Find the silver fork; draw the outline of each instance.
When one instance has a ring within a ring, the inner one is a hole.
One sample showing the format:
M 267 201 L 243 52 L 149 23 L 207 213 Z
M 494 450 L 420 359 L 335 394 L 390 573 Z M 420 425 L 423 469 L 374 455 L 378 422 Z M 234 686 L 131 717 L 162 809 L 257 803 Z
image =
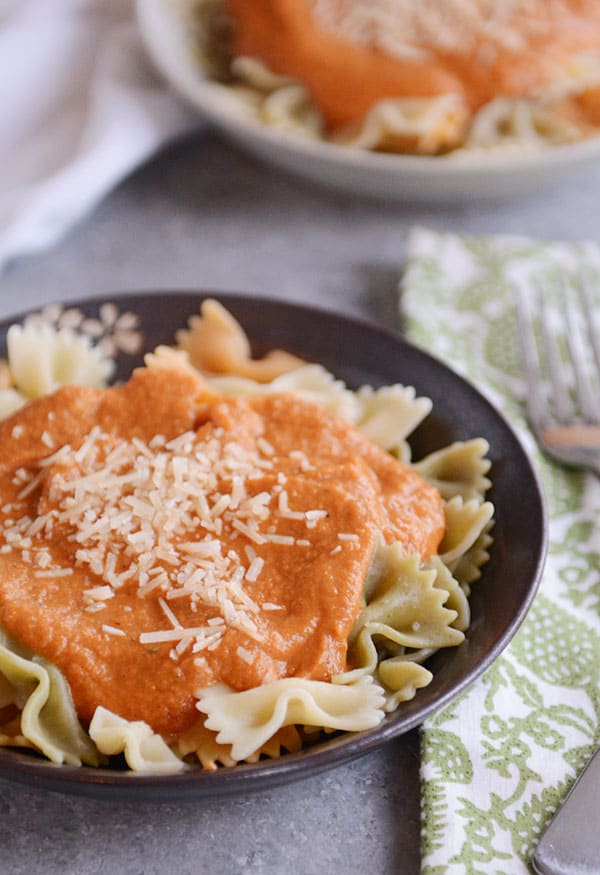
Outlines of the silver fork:
M 552 458 L 566 465 L 591 469 L 600 477 L 600 330 L 587 277 L 581 277 L 571 289 L 565 280 L 554 289 L 535 289 L 533 294 L 525 294 L 523 289 L 517 289 L 517 308 L 521 353 L 527 384 L 527 409 L 530 422 L 542 450 Z
M 600 333 L 587 279 L 583 277 L 570 289 L 565 282 L 553 290 L 536 289 L 532 295 L 519 288 L 517 294 L 517 310 L 521 353 L 527 384 L 527 407 L 529 419 L 541 448 L 550 457 L 566 465 L 591 469 L 600 477 Z M 533 870 L 540 875 L 589 875 L 597 871 L 600 858 L 600 833 L 597 813 L 600 809 L 600 750 L 580 776 L 542 837 L 532 857 Z

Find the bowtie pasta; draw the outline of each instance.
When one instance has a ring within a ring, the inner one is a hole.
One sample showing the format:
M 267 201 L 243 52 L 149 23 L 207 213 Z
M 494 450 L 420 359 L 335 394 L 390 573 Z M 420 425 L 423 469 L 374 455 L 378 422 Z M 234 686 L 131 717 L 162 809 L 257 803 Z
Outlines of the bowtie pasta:
M 413 461 L 407 437 L 431 411 L 431 402 L 407 386 L 351 389 L 323 368 L 277 349 L 256 361 L 242 328 L 216 301 L 205 301 L 200 314 L 178 333 L 177 347 L 158 347 L 125 385 L 102 389 L 113 364 L 89 340 L 51 327 L 11 327 L 3 393 L 19 393 L 23 405 L 0 423 L 3 462 L 0 472 L 0 745 L 35 749 L 56 764 L 102 766 L 121 756 L 134 772 L 170 773 L 196 767 L 212 770 L 301 750 L 326 733 L 372 729 L 433 679 L 426 660 L 439 649 L 461 646 L 470 622 L 468 595 L 489 555 L 493 507 L 484 497 L 489 487 L 486 440 L 475 437 Z

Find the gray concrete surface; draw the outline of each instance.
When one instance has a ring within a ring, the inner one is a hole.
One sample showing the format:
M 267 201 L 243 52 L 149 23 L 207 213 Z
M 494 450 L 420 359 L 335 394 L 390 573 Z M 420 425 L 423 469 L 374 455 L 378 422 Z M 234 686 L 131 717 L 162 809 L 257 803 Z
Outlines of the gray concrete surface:
M 476 233 L 507 232 L 568 239 L 598 236 L 600 213 L 600 167 L 544 193 L 519 202 L 460 206 L 384 205 L 327 192 L 263 166 L 213 135 L 200 132 L 154 159 L 111 194 L 93 214 L 52 251 L 16 262 L 0 280 L 0 319 L 47 302 L 129 290 L 192 288 L 239 291 L 310 302 L 398 327 L 396 287 L 402 268 L 405 233 L 414 224 Z M 257 795 L 179 805 L 110 803 L 49 793 L 0 779 L 0 875 L 163 875 L 193 873 L 263 875 L 329 873 L 333 875 L 415 875 L 418 871 L 418 736 L 414 732 L 355 762 L 321 775 Z

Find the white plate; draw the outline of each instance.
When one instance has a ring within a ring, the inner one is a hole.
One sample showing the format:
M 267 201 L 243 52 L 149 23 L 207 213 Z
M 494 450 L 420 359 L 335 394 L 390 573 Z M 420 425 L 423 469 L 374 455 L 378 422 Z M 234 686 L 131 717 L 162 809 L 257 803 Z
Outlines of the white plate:
M 382 154 L 362 151 L 279 132 L 245 116 L 238 101 L 226 87 L 208 79 L 199 61 L 194 57 L 190 34 L 175 0 L 136 0 L 138 20 L 143 41 L 154 64 L 175 90 L 223 133 L 262 159 L 319 183 L 345 191 L 391 200 L 460 201 L 516 196 L 542 189 L 598 160 L 600 156 L 600 136 L 572 145 L 552 147 L 542 151 L 504 154 L 493 153 L 441 158 Z

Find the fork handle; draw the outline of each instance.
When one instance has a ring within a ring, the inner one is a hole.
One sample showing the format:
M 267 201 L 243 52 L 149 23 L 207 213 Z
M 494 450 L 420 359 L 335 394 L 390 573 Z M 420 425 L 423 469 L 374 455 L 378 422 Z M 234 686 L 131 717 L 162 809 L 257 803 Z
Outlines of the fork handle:
M 532 858 L 534 870 L 539 875 L 596 875 L 600 870 L 600 748 L 595 754 L 586 768 L 575 783 L 560 809 L 543 836 Z

